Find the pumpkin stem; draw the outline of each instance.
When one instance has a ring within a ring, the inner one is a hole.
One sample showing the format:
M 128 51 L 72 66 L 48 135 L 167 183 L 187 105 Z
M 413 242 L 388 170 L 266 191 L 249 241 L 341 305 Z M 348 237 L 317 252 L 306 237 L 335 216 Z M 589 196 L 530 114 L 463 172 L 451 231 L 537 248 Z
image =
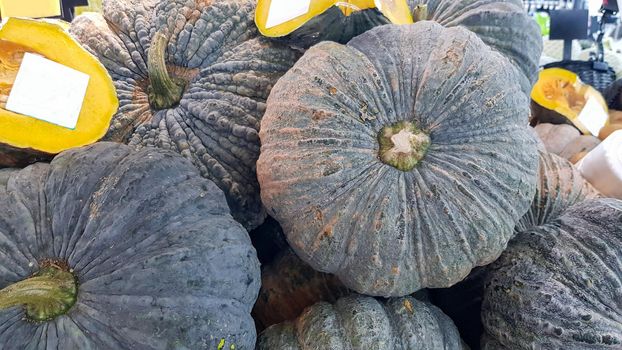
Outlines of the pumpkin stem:
M 178 79 L 171 78 L 167 69 L 165 61 L 165 56 L 167 40 L 166 36 L 161 33 L 156 33 L 151 43 L 148 53 L 148 71 L 150 83 L 149 90 L 149 100 L 151 105 L 154 109 L 159 110 L 170 108 L 179 103 L 183 94 L 185 86 L 184 82 Z
M 76 278 L 71 272 L 65 271 L 56 266 L 48 266 L 41 269 L 38 273 L 31 277 L 8 286 L 0 291 L 0 310 L 20 305 L 24 305 L 27 318 L 32 321 L 39 322 L 47 321 L 64 314 L 74 305 L 77 299 L 77 292 L 78 288 Z
M 431 139 L 427 134 L 416 128 L 414 124 L 410 122 L 399 122 L 399 123 L 389 126 L 383 128 L 378 136 L 380 145 L 379 154 L 380 159 L 386 164 L 390 165 L 402 171 L 410 171 L 423 159 L 431 143 Z
M 428 19 L 428 6 L 427 4 L 424 4 L 420 5 L 416 5 L 413 11 L 413 20 L 415 23 L 420 21 L 424 21 Z

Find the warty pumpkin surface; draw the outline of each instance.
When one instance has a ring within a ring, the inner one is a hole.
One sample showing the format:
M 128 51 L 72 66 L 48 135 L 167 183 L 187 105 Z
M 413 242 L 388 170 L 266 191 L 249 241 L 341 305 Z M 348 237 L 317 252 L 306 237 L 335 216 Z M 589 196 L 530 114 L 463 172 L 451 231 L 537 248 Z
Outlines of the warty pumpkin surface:
M 256 334 L 250 312 L 259 289 L 259 263 L 245 229 L 230 216 L 224 195 L 212 182 L 201 177 L 191 163 L 172 152 L 147 148 L 134 152 L 127 146 L 114 143 L 100 143 L 62 153 L 49 164 L 39 163 L 11 173 L 6 184 L 0 188 L 0 289 L 0 348 L 7 349 L 215 349 L 221 343 L 241 349 L 252 349 Z
M 286 249 L 271 264 L 262 267 L 262 280 L 260 292 L 253 310 L 252 315 L 259 327 L 263 329 L 275 324 L 294 319 L 307 307 L 321 301 L 334 302 L 339 298 L 351 293 L 339 280 L 336 276 L 316 271 L 297 257 L 293 251 Z
M 524 93 L 529 96 L 532 85 L 537 81 L 540 60 L 543 45 L 540 30 L 536 22 L 526 14 L 522 0 L 408 0 L 410 7 L 415 10 L 422 5 L 427 7 L 427 19 L 448 27 L 462 26 L 477 34 L 485 43 L 505 56 L 523 73 L 517 78 L 520 82 Z
M 544 152 L 540 152 L 539 171 L 538 181 L 534 198 L 529 210 L 521 219 L 517 224 L 515 230 L 521 232 L 533 227 L 542 225 L 550 222 L 562 215 L 564 211 L 575 204 L 587 199 L 599 197 L 599 193 L 590 183 L 586 181 L 578 170 L 568 161 L 552 153 Z
M 152 146 L 176 151 L 192 161 L 204 177 L 213 181 L 224 191 L 234 217 L 248 229 L 256 227 L 264 220 L 265 214 L 260 201 L 255 166 L 259 151 L 258 129 L 270 89 L 279 77 L 288 70 L 298 57 L 296 52 L 259 36 L 253 21 L 255 0 L 171 1 L 133 1 L 109 0 L 103 2 L 103 17 L 98 14 L 85 14 L 75 19 L 70 31 L 85 47 L 99 58 L 113 77 L 120 102 L 120 110 L 114 117 L 105 140 L 127 143 L 134 146 Z
M 270 327 L 260 334 L 256 350 L 322 350 L 326 349 L 337 350 L 355 349 L 378 350 L 425 350 L 448 349 L 457 350 L 464 349 L 457 330 L 451 320 L 438 309 L 430 304 L 411 297 L 395 298 L 382 301 L 369 297 L 354 294 L 337 300 L 334 304 L 320 302 L 306 309 L 297 319 Z
M 600 349 L 620 349 L 622 345 L 622 201 L 614 199 L 598 199 L 585 201 L 569 209 L 557 221 L 521 233 L 511 241 L 509 247 L 491 267 L 486 286 L 482 315 L 487 335 L 483 340 L 483 349 L 570 349 L 577 350 Z
M 527 127 L 528 105 L 513 77 L 509 62 L 489 48 L 472 33 L 462 28 L 447 28 L 428 21 L 408 26 L 389 25 L 375 28 L 344 45 L 326 42 L 313 46 L 273 88 L 261 129 L 262 151 L 257 165 L 263 200 L 267 209 L 281 224 L 290 244 L 301 258 L 317 270 L 336 274 L 349 288 L 364 294 L 387 296 L 405 295 L 425 287 L 447 287 L 465 277 L 472 268 L 493 261 L 505 247 L 519 218 L 526 212 L 534 194 L 538 158 L 535 139 Z

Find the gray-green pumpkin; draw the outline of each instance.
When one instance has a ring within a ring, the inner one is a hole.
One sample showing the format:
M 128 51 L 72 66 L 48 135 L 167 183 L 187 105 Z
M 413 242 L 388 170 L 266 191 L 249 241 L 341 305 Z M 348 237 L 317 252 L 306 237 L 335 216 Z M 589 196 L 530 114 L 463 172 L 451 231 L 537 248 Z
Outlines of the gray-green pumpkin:
M 255 165 L 259 152 L 258 129 L 270 89 L 280 76 L 290 68 L 299 56 L 295 51 L 260 37 L 254 24 L 255 0 L 199 0 L 195 1 L 175 0 L 103 0 L 103 15 L 92 13 L 80 16 L 73 21 L 70 30 L 71 34 L 103 63 L 113 78 L 120 104 L 105 139 L 140 147 L 151 146 L 175 151 L 192 161 L 204 177 L 211 180 L 224 191 L 233 216 L 248 229 L 256 227 L 264 220 L 265 212 L 261 204 L 255 172 Z
M 488 264 L 499 256 L 512 236 L 514 225 L 527 210 L 535 192 L 538 158 L 535 139 L 527 127 L 528 103 L 515 79 L 509 62 L 484 44 L 476 35 L 463 28 L 445 28 L 433 22 L 425 21 L 412 25 L 400 26 L 390 25 L 374 28 L 345 45 L 325 41 L 311 48 L 272 90 L 260 132 L 262 147 L 257 167 L 265 207 L 282 225 L 289 242 L 299 256 L 317 270 L 335 274 L 351 289 L 368 295 L 401 296 L 426 287 L 447 287 L 463 279 L 473 267 Z
M 297 319 L 270 327 L 260 334 L 256 350 L 344 350 L 348 349 L 383 350 L 431 350 L 444 349 L 459 350 L 464 348 L 458 332 L 450 319 L 434 306 L 411 297 L 396 298 L 380 301 L 373 298 L 354 294 L 340 299 L 333 304 L 321 302 L 306 309 Z
M 259 290 L 259 263 L 246 230 L 230 216 L 224 195 L 211 181 L 202 178 L 190 162 L 173 152 L 147 148 L 135 152 L 128 146 L 112 143 L 99 143 L 92 146 L 60 153 L 50 164 L 38 163 L 21 170 L 9 172 L 8 181 L 0 181 L 0 289 L 0 348 L 44 350 L 53 349 L 81 350 L 118 349 L 216 349 L 222 343 L 228 348 L 253 349 L 256 333 L 250 312 Z
M 475 33 L 488 45 L 508 58 L 522 73 L 519 79 L 524 92 L 529 96 L 533 85 L 538 79 L 539 62 L 543 47 L 540 29 L 536 22 L 525 11 L 523 1 L 519 0 L 407 0 L 410 7 L 416 11 L 418 7 L 425 6 L 427 14 L 425 18 L 439 23 L 444 26 L 449 27 L 461 26 Z
M 483 348 L 493 350 L 547 349 L 598 350 L 622 348 L 622 201 L 614 199 L 586 200 L 569 209 L 558 219 L 551 223 L 522 232 L 515 237 L 499 260 L 490 267 L 485 292 L 482 314 L 486 335 L 483 339 Z

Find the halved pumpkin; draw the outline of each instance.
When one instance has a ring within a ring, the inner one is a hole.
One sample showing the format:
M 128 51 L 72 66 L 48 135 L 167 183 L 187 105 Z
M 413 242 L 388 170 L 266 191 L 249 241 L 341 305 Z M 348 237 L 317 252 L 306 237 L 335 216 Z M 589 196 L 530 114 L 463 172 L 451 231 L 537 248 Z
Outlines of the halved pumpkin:
M 107 131 L 112 117 L 118 107 L 118 102 L 115 89 L 111 79 L 103 65 L 93 56 L 68 35 L 60 25 L 49 21 L 13 18 L 9 18 L 5 25 L 0 30 L 0 166 L 20 166 L 49 157 L 71 148 L 87 145 L 99 140 Z M 76 127 L 71 129 L 7 110 L 6 104 L 25 53 L 32 53 L 86 74 L 90 77 L 84 100 Z
M 303 14 L 280 23 L 270 24 L 271 11 L 277 11 L 272 8 L 274 0 L 258 0 L 255 17 L 255 21 L 259 30 L 264 36 L 271 37 L 281 37 L 290 34 L 303 26 L 312 19 L 322 15 L 330 9 L 334 7 L 338 8 L 343 16 L 348 17 L 354 14 L 367 10 L 376 9 L 375 14 L 385 17 L 392 23 L 397 24 L 408 24 L 413 23 L 412 15 L 406 0 L 348 0 L 344 1 L 330 0 L 309 1 L 309 5 L 307 10 Z M 292 2 L 287 1 L 287 5 L 274 4 L 276 6 L 291 6 Z M 290 9 L 279 9 L 282 11 L 292 11 L 293 7 Z M 344 30 L 338 27 L 334 30 Z M 324 30 L 331 30 L 331 28 L 324 28 Z
M 584 120 L 580 120 L 579 116 L 589 101 L 592 100 L 603 109 L 605 113 L 608 111 L 607 105 L 601 94 L 591 86 L 583 83 L 575 73 L 561 68 L 549 68 L 541 71 L 539 75 L 539 79 L 533 88 L 531 93 L 532 105 L 532 124 L 542 123 L 567 124 L 573 125 L 583 133 L 588 135 L 592 133 L 585 124 Z

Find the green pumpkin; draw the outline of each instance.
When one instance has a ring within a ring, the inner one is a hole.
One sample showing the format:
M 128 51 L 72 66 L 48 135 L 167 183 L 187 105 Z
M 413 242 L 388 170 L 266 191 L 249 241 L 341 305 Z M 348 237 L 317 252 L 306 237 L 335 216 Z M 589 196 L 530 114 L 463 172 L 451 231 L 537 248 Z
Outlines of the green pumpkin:
M 255 165 L 259 152 L 259 124 L 265 110 L 265 103 L 271 88 L 278 78 L 290 68 L 300 55 L 296 51 L 270 41 L 260 36 L 254 24 L 255 0 L 173 1 L 141 1 L 109 0 L 103 2 L 103 15 L 90 13 L 79 16 L 71 24 L 70 33 L 102 62 L 112 77 L 116 88 L 120 106 L 112 121 L 105 140 L 125 143 L 135 147 L 155 147 L 175 151 L 190 160 L 205 177 L 213 181 L 225 194 L 233 216 L 249 230 L 261 224 L 265 217 L 255 173 Z
M 486 333 L 483 342 L 483 349 L 558 349 L 591 350 L 621 349 L 622 342 L 622 201 L 614 199 L 586 200 L 567 210 L 561 217 L 549 224 L 530 229 L 517 235 L 503 254 L 489 269 L 482 310 L 482 318 Z
M 449 349 L 456 350 L 465 349 L 457 331 L 451 320 L 438 309 L 430 304 L 411 297 L 396 298 L 380 301 L 373 298 L 354 294 L 340 299 L 333 304 L 321 302 L 309 307 L 297 319 L 269 327 L 259 335 L 257 350 L 274 350 L 278 349 L 297 350 L 343 350 L 350 349 L 393 350 L 398 349 L 421 350 Z
M 347 287 L 365 295 L 402 296 L 426 287 L 447 287 L 463 279 L 473 267 L 490 263 L 500 255 L 512 235 L 515 224 L 528 209 L 535 191 L 538 161 L 535 138 L 527 125 L 529 104 L 521 92 L 510 63 L 483 43 L 476 35 L 463 28 L 445 28 L 433 22 L 425 21 L 405 26 L 389 25 L 375 28 L 344 45 L 326 41 L 311 48 L 273 88 L 260 131 L 262 147 L 257 167 L 263 202 L 271 215 L 279 221 L 290 244 L 300 258 L 317 270 L 337 275 Z
M 227 348 L 253 349 L 256 333 L 250 312 L 259 290 L 259 263 L 246 230 L 231 217 L 223 194 L 214 183 L 201 177 L 190 162 L 173 152 L 147 148 L 136 151 L 127 146 L 114 143 L 99 143 L 92 146 L 63 152 L 49 164 L 38 163 L 21 170 L 9 171 L 5 181 L 0 174 L 0 251 L 0 304 L 0 349 L 52 349 L 216 349 L 222 342 Z

